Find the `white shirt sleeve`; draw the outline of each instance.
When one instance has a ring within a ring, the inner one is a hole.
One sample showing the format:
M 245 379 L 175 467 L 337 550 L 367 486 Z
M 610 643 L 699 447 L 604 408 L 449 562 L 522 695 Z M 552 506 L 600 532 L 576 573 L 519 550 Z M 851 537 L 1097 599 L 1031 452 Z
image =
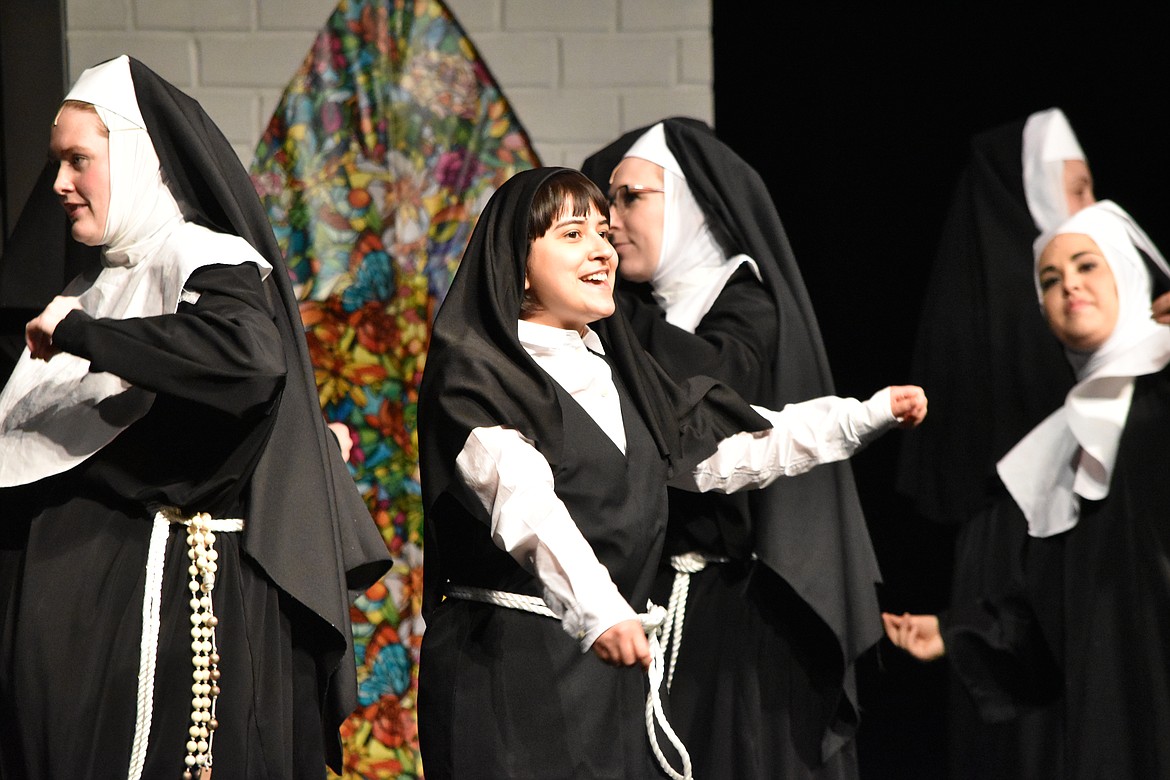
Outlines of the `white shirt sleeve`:
M 818 465 L 847 459 L 898 422 L 891 412 L 890 389 L 885 388 L 866 401 L 828 396 L 786 406 L 780 411 L 752 407 L 772 423 L 772 428 L 762 432 L 736 434 L 720 442 L 716 453 L 698 465 L 692 474 L 693 484 L 676 480 L 672 484 L 701 492 L 713 491 L 729 493 L 745 488 L 763 488 L 783 476 L 795 476 L 806 472 Z
M 554 480 L 548 461 L 518 431 L 497 427 L 473 429 L 456 461 L 458 473 L 490 515 L 492 540 L 539 580 L 544 601 L 561 620 L 563 629 L 578 641 L 583 652 L 606 630 L 621 621 L 638 618 L 636 613 L 624 599 L 554 489 Z

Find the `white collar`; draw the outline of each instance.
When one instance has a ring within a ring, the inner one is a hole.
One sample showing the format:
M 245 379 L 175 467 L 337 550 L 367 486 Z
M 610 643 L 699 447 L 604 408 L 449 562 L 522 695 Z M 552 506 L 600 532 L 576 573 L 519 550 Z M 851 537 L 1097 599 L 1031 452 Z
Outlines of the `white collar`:
M 605 354 L 604 348 L 600 339 L 594 331 L 587 326 L 583 335 L 574 330 L 563 329 L 537 323 L 527 320 L 518 320 L 518 337 L 521 343 L 527 350 L 548 353 L 564 351 L 579 351 L 587 349 L 599 354 Z

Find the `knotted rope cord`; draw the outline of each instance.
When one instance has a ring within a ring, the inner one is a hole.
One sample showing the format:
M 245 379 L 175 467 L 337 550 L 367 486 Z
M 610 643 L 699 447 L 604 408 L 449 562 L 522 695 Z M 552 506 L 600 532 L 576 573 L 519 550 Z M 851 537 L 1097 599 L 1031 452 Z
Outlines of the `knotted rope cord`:
M 648 612 L 639 616 L 648 639 L 651 655 L 651 663 L 649 671 L 650 692 L 647 697 L 645 722 L 652 750 L 660 766 L 672 780 L 692 780 L 691 758 L 682 741 L 670 725 L 662 708 L 660 692 L 664 674 L 664 649 L 660 642 L 667 610 L 648 601 Z M 683 767 L 681 774 L 673 768 L 662 751 L 658 741 L 654 723 L 656 719 L 669 740 L 679 754 Z
M 671 564 L 676 572 L 673 582 L 662 633 L 670 649 L 670 659 L 666 679 L 666 690 L 670 691 L 681 645 L 686 605 L 689 592 L 690 576 L 706 568 L 708 563 L 723 563 L 729 561 L 728 557 L 708 555 L 700 552 L 689 552 L 671 557 Z
M 487 603 L 528 612 L 548 617 L 556 618 L 557 616 L 540 597 L 513 593 L 505 591 L 458 585 L 447 583 L 446 590 L 446 595 L 450 597 Z
M 645 722 L 652 751 L 661 767 L 672 780 L 692 780 L 690 756 L 682 742 L 668 722 L 662 707 L 660 691 L 664 673 L 664 660 L 663 647 L 660 640 L 667 614 L 662 607 L 647 601 L 647 611 L 637 616 L 647 636 L 651 654 L 649 674 L 650 689 L 647 697 Z M 448 597 L 476 601 L 519 610 L 554 618 L 558 617 L 540 597 L 512 593 L 504 591 L 447 583 L 446 592 Z M 678 753 L 683 765 L 681 774 L 672 767 L 659 746 L 655 720 Z
M 128 780 L 140 780 L 143 772 L 153 711 L 153 696 L 158 638 L 160 630 L 161 592 L 167 539 L 170 522 L 159 512 L 154 517 L 149 541 L 143 599 L 135 729 L 128 772 Z
M 135 727 L 127 780 L 140 780 L 143 774 L 152 722 L 154 685 L 157 660 L 165 554 L 170 523 L 188 526 L 188 544 L 193 543 L 195 533 L 205 534 L 206 556 L 211 565 L 211 580 L 206 591 L 207 605 L 202 604 L 197 587 L 192 590 L 192 632 L 202 629 L 193 619 L 201 613 L 215 619 L 211 612 L 210 591 L 214 584 L 215 559 L 217 555 L 213 547 L 214 535 L 207 532 L 241 532 L 245 522 L 241 519 L 213 519 L 205 514 L 185 519 L 176 510 L 164 509 L 157 512 L 152 522 L 145 573 Z M 191 726 L 192 740 L 198 740 L 200 727 Z M 194 646 L 197 641 L 202 649 L 203 636 L 192 642 L 192 649 L 199 655 Z M 208 745 L 206 766 L 210 766 L 210 743 Z M 205 617 L 201 622 L 214 630 Z M 206 566 L 200 577 L 207 580 Z M 202 735 L 203 740 L 210 741 L 209 733 Z M 196 560 L 192 558 L 191 568 L 196 568 Z M 200 728 L 209 730 L 210 722 Z M 198 663 L 194 672 L 200 673 Z M 193 584 L 196 574 L 192 572 Z

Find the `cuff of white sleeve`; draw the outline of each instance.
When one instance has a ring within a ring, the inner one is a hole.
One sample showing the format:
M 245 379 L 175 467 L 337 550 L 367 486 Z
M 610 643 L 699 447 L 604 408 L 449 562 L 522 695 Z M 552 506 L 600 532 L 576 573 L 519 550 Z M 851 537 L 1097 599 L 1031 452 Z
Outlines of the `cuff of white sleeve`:
M 885 387 L 877 392 L 862 404 L 864 410 L 864 420 L 858 420 L 859 429 L 865 431 L 880 431 L 893 426 L 902 421 L 893 415 L 891 409 L 892 399 L 890 387 Z
M 588 652 L 599 636 L 618 623 L 628 620 L 637 619 L 637 614 L 614 586 L 611 594 L 596 594 L 589 605 L 578 605 L 582 608 L 575 619 L 569 618 L 573 611 L 566 612 L 562 622 L 564 630 L 577 640 L 582 653 Z

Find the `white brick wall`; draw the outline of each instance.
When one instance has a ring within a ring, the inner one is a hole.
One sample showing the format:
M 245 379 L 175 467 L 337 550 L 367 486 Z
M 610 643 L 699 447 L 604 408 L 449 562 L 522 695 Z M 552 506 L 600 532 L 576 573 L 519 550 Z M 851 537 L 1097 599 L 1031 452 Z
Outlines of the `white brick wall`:
M 626 130 L 671 114 L 686 114 L 713 121 L 710 0 L 446 0 L 449 7 L 482 54 L 530 134 L 543 163 L 578 166 L 587 154 Z M 123 53 L 131 54 L 201 101 L 247 164 L 287 81 L 310 47 L 313 37 L 336 6 L 336 0 L 67 0 L 68 55 L 71 79 L 94 62 Z

